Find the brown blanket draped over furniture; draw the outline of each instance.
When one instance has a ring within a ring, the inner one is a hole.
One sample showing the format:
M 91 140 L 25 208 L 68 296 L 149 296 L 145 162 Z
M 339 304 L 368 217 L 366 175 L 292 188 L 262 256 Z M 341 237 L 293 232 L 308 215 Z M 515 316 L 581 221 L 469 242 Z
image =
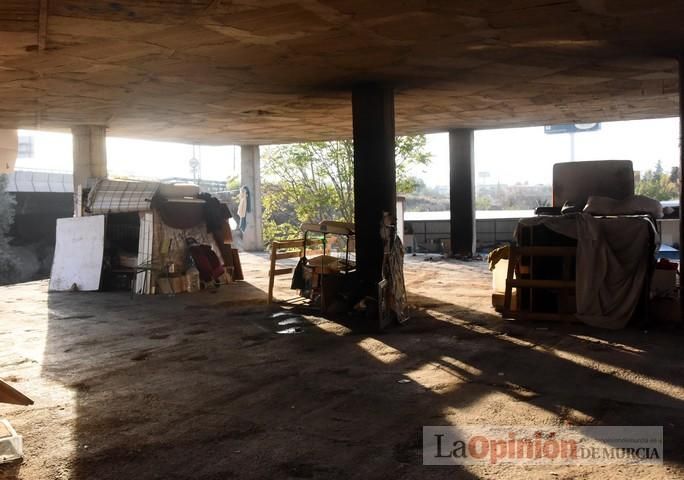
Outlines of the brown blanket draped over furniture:
M 649 216 L 595 217 L 586 213 L 572 215 L 532 217 L 521 220 L 516 236 L 519 245 L 539 245 L 523 235 L 525 228 L 542 226 L 568 240 L 555 239 L 566 245 L 576 242 L 577 247 L 575 273 L 576 319 L 593 326 L 614 329 L 623 328 L 633 316 L 646 287 L 653 263 L 657 240 L 657 235 L 654 223 Z
M 642 299 L 646 315 L 648 311 L 648 292 L 659 238 L 654 219 L 662 217 L 662 206 L 655 200 L 634 194 L 634 174 L 631 160 L 602 160 L 554 164 L 553 170 L 553 206 L 536 209 L 537 217 L 521 219 L 515 235 L 518 246 L 511 246 L 503 314 L 514 318 L 578 320 L 593 326 L 615 329 L 624 327 L 633 317 Z M 514 295 L 518 309 L 512 309 Z

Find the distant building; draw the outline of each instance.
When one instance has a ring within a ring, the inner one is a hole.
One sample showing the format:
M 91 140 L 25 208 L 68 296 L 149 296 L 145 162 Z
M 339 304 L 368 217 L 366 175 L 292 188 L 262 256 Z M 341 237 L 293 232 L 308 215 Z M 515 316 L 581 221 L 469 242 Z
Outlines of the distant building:
M 201 192 L 205 192 L 213 194 L 227 191 L 227 181 L 205 180 L 201 179 L 198 181 L 191 178 L 175 177 L 169 177 L 159 180 L 161 183 L 175 184 L 179 183 L 190 184 L 195 184 L 199 186 Z

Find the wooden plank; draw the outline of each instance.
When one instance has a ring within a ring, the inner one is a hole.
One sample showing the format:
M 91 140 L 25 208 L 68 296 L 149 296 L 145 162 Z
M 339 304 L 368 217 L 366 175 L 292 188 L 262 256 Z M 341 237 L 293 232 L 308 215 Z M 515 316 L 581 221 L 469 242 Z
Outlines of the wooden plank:
M 509 259 L 506 283 L 504 299 L 504 303 L 503 314 L 508 315 L 511 311 L 511 305 L 512 287 L 511 283 L 514 279 L 515 273 L 515 269 L 516 265 L 519 260 L 516 249 L 511 248 L 509 255 Z M 520 308 L 520 304 L 518 302 L 518 308 Z
M 269 273 L 269 281 L 268 294 L 267 305 L 272 303 L 274 283 L 274 274 L 276 262 L 276 257 L 277 247 L 274 242 L 271 246 L 270 266 Z
M 506 284 L 506 293 L 509 297 L 504 299 L 504 307 L 502 315 L 506 317 L 523 320 L 554 321 L 573 321 L 574 317 L 568 310 L 570 295 L 567 291 L 576 289 L 576 282 L 569 279 L 572 258 L 576 256 L 576 247 L 545 247 L 512 247 L 509 262 L 509 271 Z M 512 311 L 510 307 L 512 291 L 514 287 L 535 289 L 533 288 L 561 289 L 562 305 L 560 312 L 548 312 Z M 564 265 L 563 280 L 535 279 L 514 279 L 513 275 L 519 261 L 523 257 L 529 257 L 531 266 L 535 257 L 564 257 Z
M 560 313 L 567 313 L 571 311 L 570 297 L 570 293 L 569 289 L 562 289 L 560 296 Z M 562 258 L 563 268 L 562 279 L 568 281 L 572 279 L 572 264 L 570 256 L 566 256 Z
M 333 221 L 329 220 L 325 220 L 321 222 L 320 221 L 320 225 L 324 225 L 328 228 L 332 227 L 336 227 L 344 229 L 347 231 L 347 234 L 354 234 L 354 230 L 355 226 L 354 223 L 350 222 Z
M 294 240 L 272 241 L 272 248 L 277 250 L 282 249 L 302 247 L 304 240 L 302 239 L 292 239 Z
M 572 257 L 576 256 L 576 247 L 560 247 L 538 246 L 528 246 L 526 247 L 515 247 L 515 249 L 519 255 L 524 256 L 572 256 Z
M 300 239 L 296 239 L 276 241 L 272 241 L 272 246 L 275 246 L 277 250 L 284 249 L 288 249 L 299 248 L 303 247 L 304 243 L 304 238 Z M 322 239 L 307 239 L 307 247 L 322 244 Z
M 19 405 L 31 405 L 34 403 L 31 399 L 14 388 L 8 384 L 1 380 L 0 381 L 0 403 L 5 403 Z
M 571 322 L 576 321 L 575 315 L 549 312 L 532 312 L 520 311 L 518 312 L 511 312 L 508 316 L 517 320 L 544 321 L 567 322 Z
M 292 258 L 299 258 L 302 256 L 301 251 L 293 251 L 295 252 L 276 253 L 274 257 L 277 260 L 287 259 Z
M 276 276 L 285 274 L 292 273 L 293 272 L 293 268 L 289 267 L 290 268 L 283 268 L 271 270 L 272 274 L 272 275 Z
M 234 272 L 232 280 L 244 280 L 243 272 L 241 266 L 238 249 L 232 247 L 231 251 L 233 259 L 233 265 L 234 269 L 233 272 Z
M 319 233 L 331 233 L 344 235 L 348 235 L 354 232 L 343 226 L 332 224 L 326 224 L 304 223 L 301 228 L 303 232 L 304 231 Z
M 512 287 L 533 288 L 550 288 L 548 289 L 557 288 L 574 289 L 576 285 L 575 281 L 553 280 L 545 280 L 539 279 L 535 280 L 525 279 L 516 279 L 508 281 Z

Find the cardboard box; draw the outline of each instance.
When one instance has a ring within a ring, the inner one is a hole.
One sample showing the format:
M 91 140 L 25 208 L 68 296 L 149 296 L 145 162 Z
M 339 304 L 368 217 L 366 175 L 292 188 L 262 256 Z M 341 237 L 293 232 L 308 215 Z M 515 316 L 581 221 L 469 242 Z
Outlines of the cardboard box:
M 184 276 L 175 276 L 171 277 L 159 277 L 157 280 L 157 294 L 165 294 L 167 295 L 172 294 L 182 293 L 186 291 Z
M 677 298 L 671 298 L 661 297 L 652 299 L 649 310 L 650 319 L 656 322 L 671 323 L 678 323 L 682 321 L 680 312 L 679 299 Z
M 492 293 L 492 305 L 497 312 L 502 312 L 503 310 L 505 298 L 505 294 L 501 293 Z M 513 292 L 511 299 L 511 310 L 516 312 L 517 308 L 517 295 Z
M 674 297 L 676 293 L 676 286 L 677 274 L 676 270 L 660 269 L 655 269 L 652 279 L 651 286 L 651 292 L 653 297 Z

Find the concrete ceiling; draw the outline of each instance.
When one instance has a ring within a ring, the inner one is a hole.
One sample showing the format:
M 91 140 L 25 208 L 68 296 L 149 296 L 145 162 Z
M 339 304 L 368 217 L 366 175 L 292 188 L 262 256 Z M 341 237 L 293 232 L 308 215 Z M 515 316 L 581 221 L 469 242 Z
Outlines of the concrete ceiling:
M 400 0 L 116 0 L 3 0 L 0 4 L 0 128 L 64 128 L 74 124 L 104 124 L 112 135 L 193 141 L 205 143 L 277 143 L 351 136 L 350 86 L 358 82 L 381 81 L 396 86 L 397 133 L 420 133 L 458 127 L 480 128 L 671 116 L 677 114 L 677 78 L 675 56 L 684 46 L 684 1 L 680 0 Z

